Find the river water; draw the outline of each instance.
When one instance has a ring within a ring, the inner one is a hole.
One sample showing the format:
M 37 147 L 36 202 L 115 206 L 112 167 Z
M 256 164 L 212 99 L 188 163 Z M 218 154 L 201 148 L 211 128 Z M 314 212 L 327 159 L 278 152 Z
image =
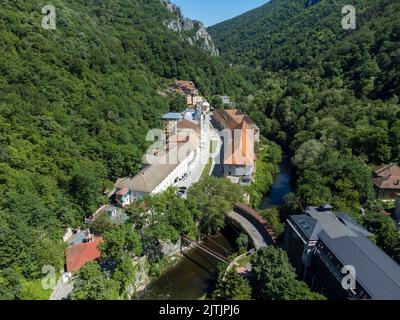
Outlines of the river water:
M 212 289 L 215 283 L 217 267 L 220 261 L 197 248 L 187 253 L 179 264 L 175 267 L 154 281 L 145 291 L 141 299 L 144 300 L 196 300 L 200 299 Z M 204 245 L 221 254 L 226 257 L 230 255 L 223 249 L 226 249 L 232 252 L 234 250 L 224 234 L 219 234 L 204 242 Z
M 264 198 L 261 205 L 260 204 L 260 209 L 265 209 L 269 208 L 273 206 L 278 206 L 282 205 L 285 196 L 293 191 L 292 182 L 293 175 L 293 171 L 292 167 L 290 163 L 290 159 L 285 156 L 279 166 L 280 172 L 275 176 L 274 181 L 270 194 Z
M 220 261 L 204 252 L 199 249 L 194 249 L 187 253 L 179 264 L 150 284 L 141 297 L 142 300 L 196 300 L 200 299 L 210 292 L 215 284 L 217 267 Z M 276 176 L 270 193 L 262 202 L 261 209 L 277 206 L 281 205 L 286 194 L 292 192 L 292 169 L 288 158 L 284 158 L 280 166 L 280 172 Z M 236 234 L 228 228 L 223 233 L 219 234 L 204 242 L 206 246 L 223 255 L 228 256 L 224 250 L 224 248 L 232 252 L 234 250 L 232 245 L 227 239 L 235 239 Z

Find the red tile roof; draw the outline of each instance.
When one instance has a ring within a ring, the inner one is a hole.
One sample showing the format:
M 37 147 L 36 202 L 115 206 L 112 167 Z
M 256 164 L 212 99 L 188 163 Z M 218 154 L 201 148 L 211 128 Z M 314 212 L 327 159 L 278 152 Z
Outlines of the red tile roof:
M 98 250 L 98 245 L 103 241 L 103 237 L 96 237 L 93 242 L 86 243 L 82 243 L 69 248 L 66 251 L 66 262 L 67 272 L 77 272 L 88 262 L 96 260 L 101 257 L 101 253 L 99 249 Z
M 122 196 L 128 193 L 129 192 L 129 188 L 125 187 L 122 188 L 122 189 L 117 192 L 118 197 L 119 196 Z

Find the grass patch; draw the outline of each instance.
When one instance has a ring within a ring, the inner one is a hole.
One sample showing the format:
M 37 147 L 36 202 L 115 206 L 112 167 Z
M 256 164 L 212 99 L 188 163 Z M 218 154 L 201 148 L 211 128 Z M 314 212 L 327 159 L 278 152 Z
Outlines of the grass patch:
M 40 279 L 31 281 L 26 281 L 22 284 L 23 290 L 23 300 L 49 300 L 50 296 L 51 296 L 52 290 L 51 289 L 47 290 L 43 289 L 42 286 L 42 281 L 43 280 Z
M 203 172 L 202 175 L 201 179 L 203 179 L 209 176 L 210 174 L 211 169 L 212 165 L 212 158 L 210 157 L 206 166 L 205 167 Z
M 215 154 L 215 153 L 217 150 L 218 145 L 218 141 L 216 140 L 210 140 L 210 152 L 211 154 Z

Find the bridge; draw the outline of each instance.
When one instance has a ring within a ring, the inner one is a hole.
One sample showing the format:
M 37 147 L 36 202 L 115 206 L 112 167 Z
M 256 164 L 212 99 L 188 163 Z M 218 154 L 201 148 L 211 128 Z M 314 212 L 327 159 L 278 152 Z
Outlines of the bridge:
M 192 246 L 199 249 L 204 252 L 220 261 L 221 262 L 229 265 L 232 261 L 227 257 L 206 246 L 205 245 L 189 238 L 185 236 L 182 236 L 182 242 L 184 242 L 188 243 Z M 215 242 L 210 238 L 206 236 L 208 239 L 223 249 L 225 253 L 229 255 L 229 256 L 233 254 L 232 253 Z
M 234 211 L 227 214 L 227 218 L 237 227 L 246 232 L 254 244 L 255 250 L 272 245 L 276 245 L 277 236 L 264 218 L 253 209 L 241 203 L 237 203 L 234 207 Z M 200 242 L 191 239 L 186 236 L 182 236 L 182 244 L 187 243 L 193 247 L 198 249 L 204 252 L 218 260 L 226 264 L 230 265 L 233 261 L 228 257 L 232 256 L 232 252 L 221 246 L 206 235 L 201 234 L 202 237 L 207 239 L 224 252 L 224 255 L 209 247 Z
M 233 222 L 246 232 L 253 242 L 255 247 L 257 250 L 261 248 L 266 247 L 269 245 L 275 245 L 277 238 L 275 234 L 271 228 L 266 220 L 259 214 L 254 210 L 243 204 L 239 203 L 234 206 L 234 211 L 228 213 L 227 217 Z

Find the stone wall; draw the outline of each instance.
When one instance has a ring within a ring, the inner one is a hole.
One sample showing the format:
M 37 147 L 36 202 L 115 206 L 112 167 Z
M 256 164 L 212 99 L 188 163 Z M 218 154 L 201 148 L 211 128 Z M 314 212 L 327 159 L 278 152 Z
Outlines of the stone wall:
M 135 279 L 131 286 L 129 286 L 128 291 L 128 296 L 131 298 L 136 294 L 141 292 L 145 290 L 148 285 L 150 284 L 153 279 L 149 276 L 149 266 L 148 256 L 143 257 L 134 259 L 133 262 L 135 269 Z M 179 240 L 176 244 L 170 243 L 161 243 L 161 251 L 168 263 L 167 269 L 174 267 L 179 261 L 182 256 L 181 251 L 181 241 Z

